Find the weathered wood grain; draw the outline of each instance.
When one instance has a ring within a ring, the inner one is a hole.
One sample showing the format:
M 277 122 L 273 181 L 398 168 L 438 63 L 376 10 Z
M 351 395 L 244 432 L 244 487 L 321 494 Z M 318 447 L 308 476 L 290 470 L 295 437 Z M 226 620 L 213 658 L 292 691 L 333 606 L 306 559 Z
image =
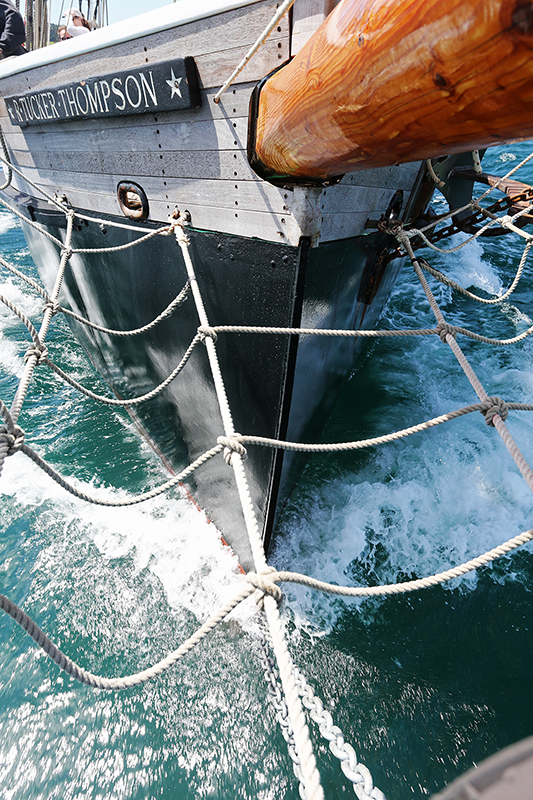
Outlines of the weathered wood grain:
M 164 180 L 148 176 L 140 181 L 150 203 L 156 200 L 168 204 L 170 210 L 176 205 L 183 208 L 188 204 L 204 204 L 213 207 L 274 212 L 283 215 L 290 211 L 292 192 L 284 191 L 270 185 L 251 181 L 188 179 L 176 179 L 168 177 Z M 55 170 L 30 170 L 26 168 L 24 173 L 45 188 L 64 191 L 69 198 L 73 189 L 93 198 L 96 202 L 103 194 L 116 199 L 117 183 L 125 178 L 123 174 L 100 175 L 91 173 L 68 173 Z
M 343 0 L 291 63 L 270 78 L 262 90 L 258 112 L 256 151 L 258 159 L 269 172 L 281 176 L 324 179 L 361 167 L 389 165 L 533 136 L 533 4 L 528 0 L 407 0 Z
M 405 164 L 395 165 L 384 168 L 370 168 L 352 173 L 346 174 L 338 186 L 351 185 L 396 189 L 404 184 L 411 186 L 419 170 L 420 166 L 420 162 L 410 162 Z M 334 187 L 332 187 L 327 190 L 329 194 Z
M 270 0 L 237 9 L 134 40 L 6 77 L 0 80 L 0 94 L 4 96 L 43 89 L 48 87 L 148 65 L 154 62 L 170 60 L 176 57 L 193 56 L 199 69 L 201 85 L 205 88 L 221 85 L 241 59 L 270 20 L 276 10 L 276 3 Z M 258 81 L 289 57 L 289 30 L 287 16 L 280 21 L 277 29 L 239 77 L 241 81 Z
M 297 244 L 300 236 L 306 234 L 299 229 L 289 213 L 276 212 L 264 204 L 257 209 L 245 209 L 227 202 L 225 206 L 210 204 L 207 197 L 204 202 L 198 203 L 191 197 L 169 196 L 169 200 L 149 198 L 151 220 L 165 223 L 176 205 L 182 210 L 190 211 L 193 227 L 205 230 L 221 230 L 227 233 L 257 238 L 284 243 Z M 66 188 L 67 199 L 75 208 L 91 210 L 93 214 L 112 215 L 123 218 L 117 200 L 116 193 L 99 193 L 87 191 L 80 187 L 74 186 Z M 29 178 L 35 179 L 36 175 L 32 170 L 25 170 Z M 20 189 L 32 192 L 31 188 L 22 182 Z M 294 241 L 288 237 L 294 232 Z
M 294 56 L 303 46 L 323 22 L 336 5 L 339 0 L 296 0 L 292 8 L 292 26 L 291 49 L 291 56 Z
M 214 88 L 202 90 L 202 107 L 180 112 L 163 112 L 118 118 L 70 120 L 44 126 L 16 127 L 5 117 L 2 124 L 14 162 L 33 180 L 49 192 L 65 192 L 72 206 L 95 213 L 121 215 L 116 196 L 117 183 L 125 179 L 142 185 L 149 200 L 151 220 L 164 222 L 175 206 L 191 211 L 194 227 L 297 244 L 301 235 L 309 236 L 313 243 L 357 235 L 362 232 L 368 215 L 379 216 L 387 205 L 391 189 L 412 186 L 417 169 L 410 166 L 371 171 L 362 174 L 361 186 L 352 183 L 359 176 L 347 176 L 339 186 L 326 189 L 280 189 L 260 180 L 250 168 L 246 156 L 247 117 L 252 81 L 230 88 L 218 105 L 213 103 Z M 25 76 L 15 76 L 0 82 L 0 90 L 15 80 L 25 82 L 33 89 L 64 82 L 74 75 L 87 77 L 88 62 L 74 58 L 75 63 L 65 62 L 69 74 L 42 67 Z M 227 16 L 222 25 L 231 54 L 237 41 L 249 41 L 253 34 L 241 30 L 237 37 L 229 35 L 237 21 L 242 29 L 242 15 Z M 187 36 L 199 38 L 198 51 L 210 58 L 216 55 L 200 22 L 188 26 Z M 159 36 L 159 54 L 174 41 L 184 30 L 147 37 L 153 40 Z M 272 3 L 255 6 L 255 19 L 263 25 L 272 12 Z M 92 62 L 107 70 L 110 54 L 101 51 Z M 34 195 L 35 191 L 16 176 L 13 184 L 20 189 Z M 123 69 L 123 55 L 114 48 L 113 63 Z M 141 49 L 141 57 L 157 60 L 153 49 Z M 138 50 L 139 42 L 129 44 Z M 224 77 L 218 75 L 217 86 Z
M 14 163 L 23 167 L 32 167 L 60 172 L 84 173 L 93 173 L 97 175 L 121 175 L 123 179 L 133 180 L 137 177 L 159 177 L 163 179 L 170 177 L 233 180 L 253 180 L 253 173 L 248 164 L 245 154 L 240 150 L 231 151 L 205 150 L 203 151 L 159 151 L 117 152 L 113 153 L 101 152 L 54 152 L 38 151 L 30 153 L 26 151 L 13 151 Z
M 324 214 L 346 213 L 348 209 L 359 209 L 373 215 L 387 207 L 394 193 L 400 184 L 407 191 L 411 189 L 417 174 L 417 173 L 402 174 L 401 182 L 397 173 L 395 181 L 389 186 L 371 186 L 351 184 L 341 184 L 324 190 L 320 197 L 320 207 Z
M 171 122 L 146 124 L 139 128 L 130 126 L 123 128 L 118 125 L 110 126 L 105 124 L 106 120 L 94 120 L 91 127 L 86 125 L 84 129 L 75 131 L 63 124 L 45 125 L 20 131 L 15 128 L 9 137 L 9 143 L 14 150 L 27 149 L 32 152 L 46 151 L 50 153 L 72 151 L 83 153 L 105 152 L 112 153 L 119 151 L 134 152 L 145 150 L 158 151 L 232 150 L 237 147 L 244 151 L 246 147 L 248 121 L 246 117 L 212 120 L 191 117 L 185 122 L 176 112 Z
M 216 180 L 212 181 L 184 181 L 168 179 L 162 187 L 160 180 L 143 178 L 140 182 L 149 200 L 151 220 L 164 222 L 175 207 L 190 211 L 195 227 L 213 229 L 215 220 L 219 228 L 229 233 L 265 238 L 296 244 L 301 236 L 308 236 L 316 243 L 358 236 L 365 232 L 365 224 L 369 218 L 378 218 L 387 206 L 398 183 L 390 188 L 339 186 L 325 192 L 297 189 L 303 199 L 295 202 L 292 190 L 284 190 L 264 184 Z M 46 189 L 64 192 L 73 207 L 104 213 L 121 215 L 116 196 L 116 186 L 124 176 L 98 176 L 80 173 L 77 178 L 73 173 L 67 180 L 62 172 L 26 170 L 26 174 L 34 180 L 42 182 Z M 417 173 L 411 173 L 409 181 L 405 176 L 401 185 L 408 191 L 412 186 Z
M 204 175 L 194 178 L 178 178 L 168 175 L 160 176 L 114 171 L 107 173 L 86 170 L 95 164 L 81 155 L 76 162 L 76 154 L 29 153 L 24 149 L 16 160 L 30 178 L 50 192 L 63 192 L 74 207 L 93 210 L 97 213 L 120 213 L 116 197 L 116 188 L 120 180 L 133 180 L 142 186 L 150 203 L 150 219 L 164 222 L 175 206 L 195 210 L 195 223 L 209 229 L 224 222 L 226 232 L 246 234 L 245 225 L 249 219 L 243 212 L 254 212 L 276 216 L 276 223 L 259 218 L 252 227 L 253 235 L 270 235 L 277 241 L 282 231 L 290 243 L 297 243 L 301 235 L 309 236 L 315 243 L 361 235 L 368 218 L 379 218 L 389 203 L 393 193 L 399 186 L 408 191 L 412 188 L 418 172 L 417 164 L 366 171 L 345 177 L 339 185 L 325 189 L 282 189 L 257 180 L 249 173 L 247 179 L 215 177 L 207 180 Z M 123 159 L 110 158 L 107 165 L 110 170 L 125 163 L 131 168 L 129 154 L 123 154 Z M 362 185 L 353 182 L 357 177 L 366 178 Z M 288 229 L 279 221 L 289 218 Z M 62 168 L 62 159 L 70 165 L 70 169 Z M 201 158 L 200 167 L 205 168 L 205 162 Z M 39 155 L 44 159 L 38 168 Z M 34 193 L 29 186 L 25 188 L 30 194 Z M 72 171 L 75 165 L 80 171 Z

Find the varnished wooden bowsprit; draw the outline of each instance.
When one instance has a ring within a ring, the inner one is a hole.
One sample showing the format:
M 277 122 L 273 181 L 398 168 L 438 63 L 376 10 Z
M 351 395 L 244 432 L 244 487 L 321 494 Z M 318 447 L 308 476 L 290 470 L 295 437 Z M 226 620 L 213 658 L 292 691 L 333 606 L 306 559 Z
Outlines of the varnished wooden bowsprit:
M 504 142 L 533 137 L 533 1 L 523 0 L 343 0 L 292 61 L 265 81 L 259 90 L 251 126 L 250 161 L 258 173 L 267 178 L 326 180 L 356 169 L 385 166 Z

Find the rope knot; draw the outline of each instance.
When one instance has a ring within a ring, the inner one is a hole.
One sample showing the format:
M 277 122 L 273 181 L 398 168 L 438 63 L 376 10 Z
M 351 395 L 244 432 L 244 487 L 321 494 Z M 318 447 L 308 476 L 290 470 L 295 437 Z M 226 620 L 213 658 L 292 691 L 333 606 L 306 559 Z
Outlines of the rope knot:
M 514 221 L 512 216 L 507 215 L 503 215 L 497 219 L 502 227 L 508 227 L 513 224 L 516 222 Z
M 393 236 L 402 244 L 406 239 L 408 242 L 409 238 L 403 227 L 403 223 L 396 219 L 381 219 L 378 224 L 378 229 Z
M 41 361 L 46 359 L 48 355 L 48 350 L 44 345 L 40 344 L 38 345 L 34 344 L 29 346 L 24 357 L 24 361 L 26 364 L 31 357 L 36 357 L 36 364 L 39 364 Z
M 7 455 L 9 456 L 14 454 L 19 451 L 24 443 L 25 434 L 21 428 L 16 424 L 13 429 L 13 433 L 8 433 L 6 426 L 0 426 L 0 441 L 6 442 L 8 446 Z
M 198 333 L 202 342 L 205 342 L 206 338 L 211 338 L 213 342 L 217 341 L 218 336 L 216 332 L 213 328 L 206 326 L 200 326 L 197 330 Z
M 57 301 L 48 300 L 43 307 L 43 313 L 47 310 L 51 310 L 52 317 L 53 316 L 54 316 L 58 313 L 60 309 L 60 305 L 58 301 L 56 300 Z
M 504 400 L 496 396 L 493 396 L 488 398 L 483 404 L 481 412 L 484 415 L 487 425 L 494 427 L 493 419 L 496 414 L 498 414 L 504 423 L 508 416 L 508 405 Z
M 68 247 L 64 247 L 61 252 L 61 256 L 66 256 L 67 260 L 69 260 L 73 254 L 73 252 L 72 248 Z
M 454 327 L 445 322 L 440 322 L 436 327 L 437 332 L 442 341 L 446 344 L 446 337 L 449 333 L 455 340 L 456 334 Z
M 240 440 L 240 434 L 234 433 L 231 437 L 219 436 L 216 443 L 223 445 L 224 449 L 223 453 L 226 463 L 231 466 L 231 461 L 233 453 L 236 452 L 245 460 L 247 456 L 246 448 L 243 446 Z
M 184 215 L 176 207 L 173 212 L 168 216 L 167 221 L 170 227 L 170 230 L 162 232 L 168 235 L 174 233 L 177 243 L 189 246 L 189 239 L 185 231 L 185 226 L 188 222 Z
M 256 602 L 261 610 L 263 607 L 263 602 L 265 595 L 271 595 L 274 599 L 279 607 L 283 599 L 283 592 L 275 582 L 277 574 L 277 570 L 273 567 L 267 567 L 259 573 L 251 572 L 247 574 L 247 580 L 257 589 L 256 598 Z

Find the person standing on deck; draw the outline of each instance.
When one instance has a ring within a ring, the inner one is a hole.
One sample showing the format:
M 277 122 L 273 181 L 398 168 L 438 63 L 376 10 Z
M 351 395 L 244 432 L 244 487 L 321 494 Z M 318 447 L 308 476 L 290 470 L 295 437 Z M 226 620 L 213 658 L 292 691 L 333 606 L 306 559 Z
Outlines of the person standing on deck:
M 72 8 L 66 12 L 65 16 L 67 20 L 66 28 L 70 38 L 91 32 L 91 28 L 88 22 L 78 10 Z
M 22 46 L 26 39 L 24 23 L 21 15 L 10 0 L 0 0 L 0 60 L 13 55 L 20 55 L 26 52 L 25 48 Z

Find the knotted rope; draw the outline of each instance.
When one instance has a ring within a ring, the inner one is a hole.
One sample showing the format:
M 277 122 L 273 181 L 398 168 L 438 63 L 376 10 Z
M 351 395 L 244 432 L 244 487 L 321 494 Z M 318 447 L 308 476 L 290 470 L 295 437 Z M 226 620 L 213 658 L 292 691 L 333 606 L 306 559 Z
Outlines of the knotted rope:
M 217 438 L 217 443 L 224 446 L 224 450 L 223 452 L 226 463 L 231 466 L 233 453 L 238 453 L 241 458 L 245 460 L 247 456 L 247 452 L 240 439 L 240 434 L 236 433 L 229 437 L 221 436 Z
M 502 399 L 495 396 L 491 396 L 485 401 L 486 409 L 482 413 L 484 414 L 486 423 L 494 428 L 494 424 L 493 420 L 495 415 L 498 414 L 504 423 L 507 418 L 509 407 L 507 403 Z
M 48 350 L 43 344 L 39 343 L 38 345 L 33 345 L 28 348 L 23 359 L 26 364 L 30 359 L 35 359 L 35 365 L 39 364 L 43 361 L 47 361 L 48 357 Z M 53 311 L 50 312 L 53 314 Z
M 437 331 L 440 338 L 444 343 L 448 334 L 455 338 L 456 336 L 456 331 L 454 327 L 445 322 L 439 322 L 437 325 Z
M 518 270 L 509 289 L 497 298 L 485 300 L 469 293 L 415 256 L 411 244 L 414 237 L 427 238 L 423 229 L 406 231 L 397 221 L 382 224 L 382 228 L 393 235 L 408 254 L 436 318 L 436 328 L 405 331 L 343 331 L 233 326 L 212 326 L 208 320 L 191 258 L 185 218 L 177 212 L 171 214 L 167 226 L 149 231 L 118 223 L 116 227 L 139 230 L 143 236 L 123 245 L 101 249 L 71 247 L 74 217 L 98 222 L 97 218 L 81 214 L 68 207 L 65 199 L 46 197 L 66 214 L 67 230 L 65 241 L 60 241 L 26 218 L 25 222 L 47 236 L 60 250 L 60 263 L 53 292 L 49 295 L 32 280 L 26 281 L 46 300 L 41 327 L 38 332 L 24 314 L 5 298 L 0 298 L 25 324 L 33 343 L 26 352 L 24 372 L 10 411 L 0 400 L 0 411 L 6 424 L 0 428 L 0 471 L 7 456 L 23 452 L 62 485 L 78 497 L 106 505 L 128 505 L 148 499 L 174 486 L 207 460 L 222 452 L 228 464 L 233 468 L 256 569 L 247 576 L 246 585 L 233 600 L 226 604 L 177 650 L 152 667 L 125 678 L 103 678 L 88 672 L 64 655 L 26 614 L 8 599 L 0 595 L 0 607 L 21 625 L 54 661 L 71 676 L 98 688 L 118 689 L 144 682 L 169 668 L 198 643 L 241 602 L 252 594 L 265 613 L 285 695 L 287 734 L 303 793 L 308 800 L 319 800 L 323 795 L 299 695 L 329 742 L 331 751 L 341 760 L 343 770 L 353 783 L 355 792 L 361 800 L 382 800 L 382 793 L 374 788 L 368 768 L 358 764 L 355 753 L 294 666 L 288 652 L 278 609 L 283 597 L 278 583 L 288 581 L 342 596 L 358 597 L 395 594 L 433 586 L 482 566 L 533 539 L 533 530 L 527 531 L 469 562 L 428 577 L 404 583 L 372 587 L 339 587 L 294 573 L 278 571 L 267 564 L 243 463 L 247 453 L 244 443 L 283 448 L 314 450 L 358 449 L 418 432 L 474 411 L 480 411 L 489 426 L 496 427 L 533 491 L 533 473 L 504 425 L 509 410 L 531 410 L 533 405 L 507 402 L 498 397 L 489 397 L 457 344 L 458 333 L 479 341 L 501 345 L 514 343 L 533 333 L 533 325 L 525 332 L 506 340 L 491 339 L 447 323 L 423 275 L 424 270 L 454 289 L 482 302 L 499 304 L 512 293 L 519 281 L 533 238 L 515 224 L 519 216 L 528 212 L 533 205 L 514 215 L 495 216 L 481 206 L 478 201 L 490 193 L 492 187 L 482 197 L 465 207 L 477 208 L 490 219 L 471 239 L 496 224 L 516 233 L 527 241 Z M 353 337 L 438 335 L 453 351 L 479 397 L 479 402 L 396 433 L 372 439 L 331 445 L 303 445 L 235 433 L 216 350 L 217 335 L 237 332 Z M 17 422 L 34 368 L 45 364 L 83 394 L 110 404 L 131 405 L 151 399 L 180 373 L 198 342 L 205 342 L 223 423 L 224 435 L 219 437 L 216 445 L 164 486 L 131 500 L 112 502 L 95 499 L 67 485 L 25 442 L 24 433 Z M 135 335 L 145 332 L 174 311 L 191 291 L 200 321 L 196 335 L 179 365 L 161 385 L 141 397 L 123 401 L 110 400 L 89 392 L 54 365 L 48 356 L 45 340 L 52 317 L 61 311 L 96 330 L 111 335 Z M 74 253 L 118 252 L 147 241 L 155 236 L 172 234 L 180 247 L 188 277 L 187 285 L 157 318 L 143 327 L 130 331 L 117 331 L 98 326 L 60 307 L 58 297 L 67 263 Z M 20 271 L 7 265 L 13 274 L 24 277 Z M 428 163 L 428 170 L 437 181 L 432 165 Z M 3 144 L 4 156 L 0 158 L 6 164 L 7 153 Z M 14 214 L 18 211 L 5 204 Z
M 266 594 L 274 598 L 279 608 L 283 599 L 283 594 L 280 587 L 274 582 L 278 574 L 276 569 L 272 567 L 267 567 L 260 573 L 249 572 L 246 577 L 248 582 L 256 589 L 259 590 L 256 601 L 262 611 L 264 606 L 263 601 Z
M 17 425 L 15 424 L 13 432 L 7 430 L 6 426 L 0 426 L 0 438 L 1 446 L 5 451 L 5 455 L 9 456 L 13 455 L 21 450 L 24 444 L 24 431 Z

